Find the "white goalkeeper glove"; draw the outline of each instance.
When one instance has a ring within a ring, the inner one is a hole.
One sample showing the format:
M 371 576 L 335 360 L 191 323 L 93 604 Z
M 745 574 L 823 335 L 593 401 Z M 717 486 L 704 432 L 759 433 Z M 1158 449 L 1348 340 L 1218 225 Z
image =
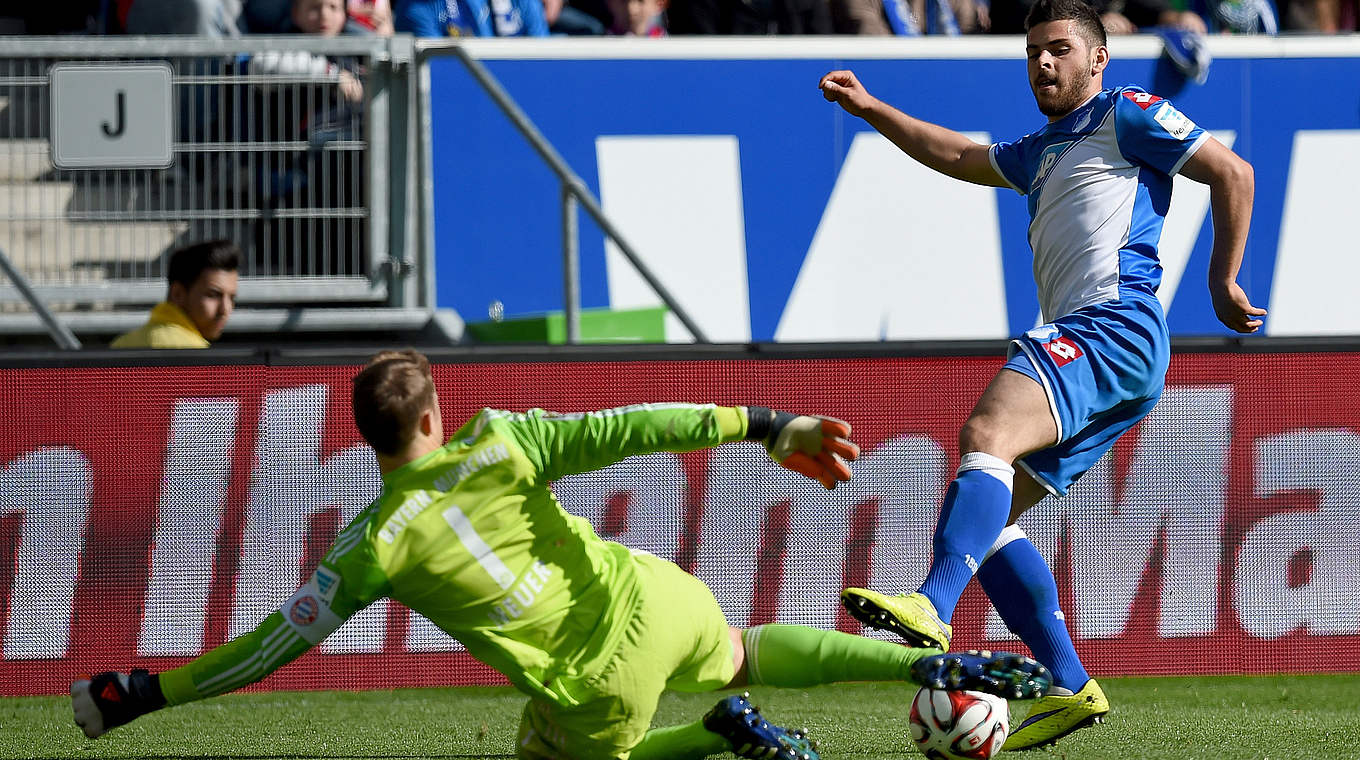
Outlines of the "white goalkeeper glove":
M 747 440 L 761 441 L 771 458 L 785 468 L 820 482 L 828 490 L 852 477 L 847 461 L 858 459 L 859 447 L 847 439 L 852 427 L 842 420 L 818 415 L 800 415 L 753 406 L 745 408 L 748 420 Z

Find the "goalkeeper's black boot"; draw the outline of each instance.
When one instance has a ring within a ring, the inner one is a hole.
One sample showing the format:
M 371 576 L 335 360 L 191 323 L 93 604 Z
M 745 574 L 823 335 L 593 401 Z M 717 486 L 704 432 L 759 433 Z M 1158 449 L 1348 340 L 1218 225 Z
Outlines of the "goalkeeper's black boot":
M 705 715 L 703 722 L 704 728 L 725 738 L 732 746 L 734 754 L 742 758 L 768 758 L 772 760 L 820 760 L 816 744 L 808 740 L 806 730 L 790 730 L 769 723 L 749 701 L 749 693 L 727 696 Z
M 127 723 L 139 716 L 163 707 L 166 703 L 160 687 L 158 675 L 153 675 L 144 669 L 133 669 L 131 673 L 105 672 L 88 679 L 78 680 L 72 683 L 71 690 L 75 721 L 89 738 L 97 738 L 113 728 Z

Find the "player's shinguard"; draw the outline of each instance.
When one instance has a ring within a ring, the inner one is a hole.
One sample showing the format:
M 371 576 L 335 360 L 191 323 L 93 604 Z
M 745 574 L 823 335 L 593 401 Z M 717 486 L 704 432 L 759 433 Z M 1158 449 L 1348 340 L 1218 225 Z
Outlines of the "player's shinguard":
M 1105 716 L 1110 712 L 1110 705 L 1103 691 L 1094 679 L 1089 679 L 1080 691 L 1072 693 L 1067 690 L 1056 690 L 1064 693 L 1051 693 L 1035 702 L 1026 718 L 1011 733 L 1002 749 L 1007 751 L 1028 749 L 1054 744 L 1059 739 L 1081 728 L 1104 722 Z
M 759 708 L 751 704 L 749 692 L 726 697 L 704 716 L 703 725 L 709 731 L 723 737 L 732 745 L 732 751 L 740 758 L 767 758 L 785 760 L 819 760 L 820 756 L 814 743 L 809 740 L 805 730 L 788 730 L 768 722 L 760 715 Z

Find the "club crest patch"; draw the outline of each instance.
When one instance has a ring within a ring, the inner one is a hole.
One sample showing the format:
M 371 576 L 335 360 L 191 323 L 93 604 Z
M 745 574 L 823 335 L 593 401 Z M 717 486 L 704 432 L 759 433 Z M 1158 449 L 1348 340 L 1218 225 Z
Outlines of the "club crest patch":
M 290 608 L 289 615 L 292 622 L 299 626 L 308 626 L 316 621 L 319 607 L 315 598 L 307 594 L 296 599 Z

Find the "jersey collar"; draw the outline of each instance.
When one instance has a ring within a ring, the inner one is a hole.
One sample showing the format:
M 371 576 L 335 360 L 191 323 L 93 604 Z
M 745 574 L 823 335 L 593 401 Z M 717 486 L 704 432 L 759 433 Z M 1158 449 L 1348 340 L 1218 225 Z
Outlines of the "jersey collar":
M 185 311 L 175 304 L 168 301 L 164 301 L 155 305 L 150 312 L 149 321 L 160 324 L 171 324 L 182 328 L 201 338 L 201 333 Z

